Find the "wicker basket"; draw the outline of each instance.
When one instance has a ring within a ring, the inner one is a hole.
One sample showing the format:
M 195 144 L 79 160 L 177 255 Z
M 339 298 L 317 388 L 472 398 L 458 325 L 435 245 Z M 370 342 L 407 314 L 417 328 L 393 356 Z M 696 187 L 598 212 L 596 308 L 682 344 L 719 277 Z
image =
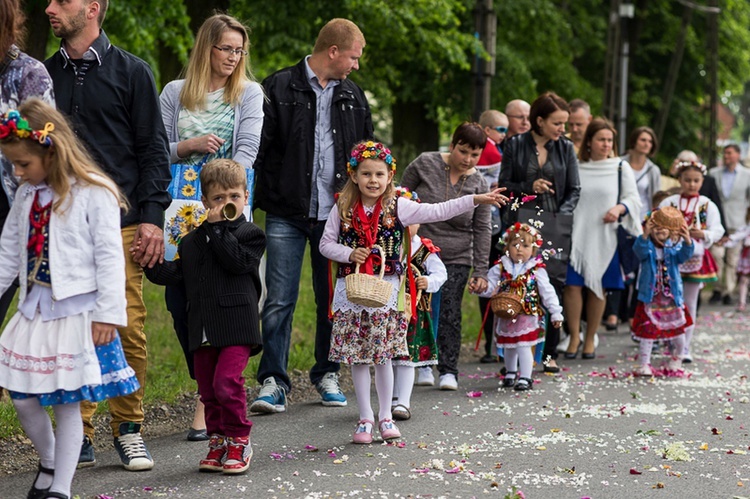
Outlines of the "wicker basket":
M 355 273 L 346 276 L 345 281 L 345 286 L 347 295 L 347 299 L 353 303 L 364 306 L 377 308 L 382 307 L 387 304 L 393 291 L 393 287 L 391 283 L 383 280 L 385 268 L 385 263 L 384 252 L 380 246 L 374 244 L 373 249 L 378 249 L 382 258 L 382 261 L 379 276 L 359 273 L 360 264 L 356 264 Z
M 522 304 L 521 297 L 515 293 L 503 292 L 493 296 L 490 301 L 493 313 L 498 317 L 505 319 L 514 319 L 522 310 Z
M 412 317 L 412 308 L 411 293 L 406 292 L 404 296 L 404 312 L 407 322 L 410 322 Z M 422 276 L 418 269 L 414 264 L 410 264 L 413 272 L 416 278 Z M 416 300 L 418 305 L 422 295 L 422 290 L 417 290 Z
M 676 208 L 671 206 L 667 206 L 653 212 L 652 218 L 655 225 L 674 231 L 678 231 L 681 229 L 684 219 L 682 213 Z

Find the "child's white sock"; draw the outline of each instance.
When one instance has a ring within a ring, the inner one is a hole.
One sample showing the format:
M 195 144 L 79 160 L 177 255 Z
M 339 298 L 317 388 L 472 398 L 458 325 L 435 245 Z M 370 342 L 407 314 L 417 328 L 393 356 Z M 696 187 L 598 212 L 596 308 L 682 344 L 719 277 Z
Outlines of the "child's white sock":
M 689 356 L 691 341 L 697 318 L 696 312 L 698 299 L 700 291 L 700 283 L 691 283 L 685 282 L 683 285 L 683 293 L 685 305 L 693 320 L 693 325 L 686 328 L 685 331 L 684 346 L 682 352 L 682 356 Z
M 682 359 L 685 346 L 685 335 L 683 334 L 678 336 L 671 338 L 672 346 L 673 344 L 672 353 L 672 358 Z
M 510 373 L 518 373 L 518 363 L 519 357 L 517 348 L 505 348 L 505 361 L 506 371 Z M 518 378 L 518 374 L 516 374 L 516 378 Z
M 53 406 L 56 424 L 55 459 L 55 475 L 50 490 L 52 492 L 58 492 L 70 498 L 72 481 L 77 466 L 83 434 L 83 427 L 79 404 L 75 403 L 63 404 Z
M 530 379 L 532 378 L 533 368 L 533 354 L 530 346 L 523 347 L 518 347 L 513 350 L 517 351 L 519 366 L 519 377 L 522 377 Z
M 370 398 L 370 388 L 371 382 L 370 369 L 369 365 L 359 365 L 351 365 L 352 380 L 359 409 L 360 419 L 375 420 Z
M 654 340 L 641 338 L 639 345 L 639 356 L 640 364 L 644 366 L 649 366 L 651 363 L 651 357 Z M 681 344 L 680 346 L 680 350 L 676 350 L 681 352 Z M 676 344 L 674 348 L 677 348 Z
M 394 397 L 397 397 L 396 403 L 402 405 L 407 408 L 410 408 L 410 400 L 412 392 L 415 374 L 414 368 L 409 366 L 399 365 L 394 367 Z
M 749 279 L 747 275 L 740 275 L 738 284 L 739 294 L 739 307 L 745 307 L 747 303 L 748 287 L 748 283 Z
M 55 437 L 50 419 L 47 413 L 41 405 L 36 397 L 31 397 L 24 399 L 12 399 L 20 422 L 25 432 L 31 441 L 40 457 L 41 466 L 50 469 L 55 469 Z M 53 476 L 41 472 L 34 486 L 39 489 L 46 489 L 53 483 Z M 77 444 L 79 453 L 82 439 L 82 435 Z M 74 460 L 77 464 L 78 455 Z M 82 425 L 78 428 L 82 431 Z
M 383 364 L 375 366 L 375 385 L 378 397 L 379 409 L 379 420 L 388 419 L 392 419 L 391 406 L 391 399 L 393 392 L 393 371 L 390 360 Z

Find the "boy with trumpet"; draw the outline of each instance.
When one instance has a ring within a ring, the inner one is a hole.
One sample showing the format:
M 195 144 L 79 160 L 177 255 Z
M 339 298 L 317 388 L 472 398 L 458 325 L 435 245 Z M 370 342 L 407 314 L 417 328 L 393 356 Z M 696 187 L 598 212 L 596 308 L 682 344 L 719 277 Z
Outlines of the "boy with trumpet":
M 250 356 L 260 352 L 262 343 L 260 334 L 258 304 L 261 288 L 258 266 L 266 245 L 265 235 L 259 227 L 245 219 L 242 211 L 249 198 L 245 168 L 231 159 L 216 159 L 206 164 L 201 171 L 202 201 L 206 209 L 206 218 L 198 228 L 183 237 L 178 246 L 179 258 L 144 269 L 149 280 L 160 285 L 184 285 L 188 300 L 189 351 L 193 353 L 195 374 L 201 399 L 205 406 L 206 432 L 210 435 L 208 455 L 198 464 L 201 471 L 222 471 L 226 474 L 237 474 L 247 470 L 252 456 L 249 434 L 253 423 L 247 419 L 247 412 L 243 373 Z

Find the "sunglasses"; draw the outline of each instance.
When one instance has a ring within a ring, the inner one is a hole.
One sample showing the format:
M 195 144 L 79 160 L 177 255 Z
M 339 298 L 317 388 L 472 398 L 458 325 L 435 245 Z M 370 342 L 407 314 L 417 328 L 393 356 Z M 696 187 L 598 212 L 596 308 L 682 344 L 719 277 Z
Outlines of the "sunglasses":
M 507 133 L 508 128 L 504 126 L 497 126 L 493 128 L 499 133 L 504 134 L 502 133 Z

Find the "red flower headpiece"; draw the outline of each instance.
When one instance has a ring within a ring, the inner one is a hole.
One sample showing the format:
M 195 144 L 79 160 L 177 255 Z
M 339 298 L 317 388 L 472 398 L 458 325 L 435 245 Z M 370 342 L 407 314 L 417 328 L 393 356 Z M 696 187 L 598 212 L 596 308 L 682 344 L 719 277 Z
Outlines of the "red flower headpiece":
M 534 227 L 528 224 L 517 222 L 507 229 L 503 236 L 503 242 L 507 245 L 511 242 L 511 238 L 515 235 L 521 233 L 519 232 L 524 232 L 528 233 L 535 238 L 534 244 L 541 249 L 543 242 L 543 240 L 538 230 Z
M 395 158 L 391 155 L 391 151 L 380 142 L 367 141 L 361 142 L 353 147 L 347 166 L 347 172 L 351 174 L 363 160 L 370 159 L 380 160 L 390 167 L 391 171 L 395 173 L 396 169 L 396 163 Z
M 13 135 L 22 139 L 28 138 L 46 146 L 50 146 L 53 144 L 49 134 L 54 131 L 55 127 L 53 123 L 47 122 L 42 130 L 33 130 L 26 119 L 23 119 L 17 110 L 10 110 L 0 116 L 0 140 L 5 140 Z

